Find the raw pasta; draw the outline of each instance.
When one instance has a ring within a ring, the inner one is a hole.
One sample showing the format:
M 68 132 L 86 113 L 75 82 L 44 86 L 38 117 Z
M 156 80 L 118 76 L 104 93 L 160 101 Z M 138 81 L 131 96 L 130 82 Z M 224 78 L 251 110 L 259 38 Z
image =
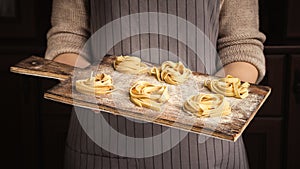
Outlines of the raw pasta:
M 150 73 L 151 75 L 155 75 L 158 80 L 160 81 L 164 81 L 169 84 L 176 85 L 180 84 L 184 82 L 188 79 L 192 72 L 184 66 L 181 62 L 175 63 L 171 61 L 165 61 L 161 66 L 160 68 L 155 67 L 151 68 Z
M 194 115 L 198 117 L 215 117 L 229 115 L 231 112 L 231 108 L 228 101 L 225 100 L 223 95 L 219 94 L 204 94 L 200 93 L 202 94 L 195 95 L 188 98 L 184 104 L 184 105 L 183 109 L 188 113 L 192 115 Z
M 247 82 L 241 83 L 240 79 L 234 77 L 230 75 L 228 75 L 224 78 L 210 80 L 206 80 L 204 83 L 205 86 L 209 88 L 212 92 L 221 94 L 225 96 L 240 98 L 242 99 L 247 97 L 248 95 L 248 87 L 251 85 Z
M 168 93 L 168 89 L 167 86 L 155 85 L 145 81 L 137 81 L 130 89 L 130 100 L 135 104 L 141 107 L 145 107 L 148 108 L 158 111 L 162 110 L 161 109 L 161 105 L 166 102 L 170 97 Z
M 135 74 L 139 74 L 146 73 L 149 69 L 147 65 L 141 62 L 141 59 L 137 57 L 131 56 L 118 56 L 114 62 L 113 61 L 113 65 L 114 69 L 120 72 L 124 73 Z
M 77 80 L 75 86 L 77 91 L 81 93 L 93 95 L 98 95 L 110 93 L 114 89 L 113 82 L 111 76 L 103 73 L 99 74 L 97 74 L 94 78 L 91 74 L 91 77 L 87 79 L 79 80 Z

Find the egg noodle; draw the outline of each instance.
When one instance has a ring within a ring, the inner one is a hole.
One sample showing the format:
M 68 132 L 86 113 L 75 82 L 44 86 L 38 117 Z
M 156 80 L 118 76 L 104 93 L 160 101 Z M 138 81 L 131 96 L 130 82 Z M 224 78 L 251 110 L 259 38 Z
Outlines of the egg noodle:
M 211 80 L 207 80 L 204 82 L 204 86 L 208 87 L 212 92 L 224 95 L 225 96 L 240 98 L 242 99 L 247 97 L 248 95 L 248 89 L 250 85 L 248 82 L 241 83 L 240 79 L 234 77 L 230 75 L 228 75 L 224 78 L 215 79 Z
M 118 71 L 123 73 L 134 74 L 141 74 L 146 73 L 149 69 L 147 65 L 141 62 L 141 59 L 137 57 L 131 56 L 118 56 L 114 62 L 113 61 L 113 65 L 114 69 Z
M 78 92 L 91 95 L 98 95 L 110 93 L 114 89 L 113 82 L 111 76 L 103 73 L 99 74 L 95 74 L 97 75 L 93 77 L 91 72 L 91 77 L 87 79 L 79 80 L 76 81 L 75 87 Z
M 225 100 L 223 95 L 219 94 L 206 94 L 200 93 L 202 94 L 194 95 L 188 98 L 184 104 L 183 109 L 188 113 L 195 116 L 200 117 L 215 117 L 229 115 L 231 112 L 231 108 L 228 101 Z
M 239 79 L 227 74 L 226 78 L 213 79 L 204 81 L 204 85 L 215 93 L 211 94 L 201 93 L 197 95 L 190 96 L 184 103 L 183 107 L 184 111 L 191 115 L 199 117 L 215 117 L 229 115 L 231 112 L 231 108 L 229 102 L 224 99 L 225 96 L 231 96 L 239 98 L 244 98 L 248 96 L 248 88 L 250 84 L 246 82 L 242 83 Z M 113 66 L 116 71 L 133 74 L 139 74 L 148 72 L 151 75 L 155 75 L 158 81 L 164 81 L 169 84 L 176 85 L 183 83 L 189 78 L 192 73 L 191 70 L 187 69 L 181 62 L 175 63 L 171 61 L 164 61 L 160 68 L 154 67 L 149 69 L 147 65 L 141 62 L 141 59 L 137 57 L 125 56 L 118 56 L 113 63 Z M 143 107 L 158 111 L 161 111 L 161 106 L 168 101 L 170 97 L 169 95 L 167 86 L 154 84 L 144 81 L 138 81 L 132 85 L 129 91 L 130 101 L 139 107 Z M 103 73 L 92 76 L 93 71 L 90 78 L 75 81 L 76 83 L 76 90 L 81 93 L 93 95 L 98 95 L 110 93 L 115 89 L 111 76 Z
M 181 62 L 175 63 L 171 61 L 166 61 L 164 62 L 163 62 L 160 68 L 155 67 L 151 68 L 150 72 L 148 72 L 152 75 L 155 75 L 158 81 L 164 81 L 169 84 L 176 85 L 180 84 L 184 82 L 188 79 L 192 72 L 184 66 Z
M 137 81 L 130 89 L 130 93 L 129 91 L 131 101 L 138 106 L 143 107 L 149 108 L 154 110 L 159 111 L 161 110 L 161 105 L 166 102 L 167 102 L 170 97 L 168 93 L 168 89 L 167 86 L 157 85 L 155 85 L 145 81 Z

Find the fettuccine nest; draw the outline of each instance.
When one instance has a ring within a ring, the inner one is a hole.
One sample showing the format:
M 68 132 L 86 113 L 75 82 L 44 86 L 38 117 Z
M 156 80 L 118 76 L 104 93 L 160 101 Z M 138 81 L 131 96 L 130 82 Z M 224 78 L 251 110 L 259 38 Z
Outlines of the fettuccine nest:
M 145 81 L 137 81 L 130 89 L 130 99 L 132 102 L 138 106 L 143 107 L 149 108 L 157 111 L 161 111 L 161 105 L 168 101 L 168 100 L 170 97 L 168 93 L 168 89 L 167 86 L 157 85 L 155 85 Z
M 191 70 L 187 69 L 181 62 L 175 63 L 171 61 L 165 61 L 161 66 L 160 68 L 154 67 L 150 70 L 150 74 L 153 75 L 155 75 L 158 80 L 160 81 L 164 81 L 169 84 L 176 85 L 180 84 L 184 82 L 189 78 L 192 73 Z
M 188 98 L 184 104 L 184 110 L 188 113 L 192 115 L 194 115 L 198 117 L 215 117 L 229 115 L 231 112 L 231 108 L 229 102 L 225 100 L 223 95 L 219 94 L 206 94 L 200 93 L 202 94 L 195 95 Z
M 248 89 L 250 85 L 250 84 L 246 82 L 243 83 L 240 81 L 241 80 L 230 75 L 228 75 L 224 78 L 222 78 L 210 80 L 206 80 L 204 83 L 205 86 L 209 88 L 212 92 L 224 95 L 224 96 L 240 98 L 242 99 L 247 97 L 248 95 Z
M 142 63 L 140 58 L 132 56 L 118 56 L 114 62 L 113 61 L 113 65 L 114 69 L 118 71 L 123 73 L 134 74 L 142 74 L 147 72 L 149 68 L 148 67 L 146 64 Z
M 111 76 L 103 73 L 99 74 L 97 74 L 97 75 L 93 77 L 91 76 L 90 78 L 81 80 L 77 80 L 75 86 L 76 90 L 81 93 L 92 95 L 98 95 L 110 93 L 114 89 L 113 82 Z

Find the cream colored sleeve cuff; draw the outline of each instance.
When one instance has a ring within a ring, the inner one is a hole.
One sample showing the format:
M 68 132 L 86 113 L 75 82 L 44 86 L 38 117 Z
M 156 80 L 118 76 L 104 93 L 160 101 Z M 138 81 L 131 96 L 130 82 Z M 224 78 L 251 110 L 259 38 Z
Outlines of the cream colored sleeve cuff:
M 52 60 L 57 56 L 61 54 L 67 53 L 71 53 L 80 54 L 80 53 L 82 50 L 86 41 L 86 38 L 75 34 L 65 33 L 59 33 L 61 34 L 54 35 L 49 38 L 47 44 L 48 47 L 45 54 L 45 58 L 48 59 Z M 89 58 L 85 58 L 88 60 L 89 60 Z
M 259 74 L 258 75 L 257 83 L 261 82 L 261 81 L 265 75 L 265 57 L 261 48 L 257 46 L 255 46 L 244 44 L 238 44 L 240 45 L 235 45 L 228 47 L 222 49 L 219 53 L 221 61 L 223 65 L 224 66 L 231 63 L 236 62 L 247 62 L 253 65 L 257 68 Z

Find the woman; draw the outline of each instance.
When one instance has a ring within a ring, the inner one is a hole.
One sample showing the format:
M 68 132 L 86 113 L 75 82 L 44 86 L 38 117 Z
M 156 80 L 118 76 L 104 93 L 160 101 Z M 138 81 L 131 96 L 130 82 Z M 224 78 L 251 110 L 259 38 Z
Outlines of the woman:
M 221 61 L 224 67 L 220 69 L 217 63 L 217 56 L 209 55 L 207 63 L 194 63 L 188 59 L 198 56 L 186 46 L 174 39 L 166 36 L 149 34 L 145 35 L 138 35 L 124 40 L 114 46 L 107 54 L 120 55 L 130 54 L 148 48 L 160 48 L 180 56 L 186 56 L 187 63 L 192 69 L 206 73 L 214 73 L 221 76 L 223 71 L 248 82 L 259 83 L 265 75 L 265 61 L 263 50 L 264 34 L 259 31 L 258 12 L 258 0 L 167 0 L 163 1 L 147 0 L 53 0 L 52 27 L 47 34 L 48 46 L 45 57 L 52 60 L 74 66 L 85 67 L 97 60 L 96 56 L 87 57 L 79 54 L 88 38 L 98 30 L 111 21 L 130 14 L 146 12 L 160 12 L 175 15 L 185 19 L 198 27 L 208 38 L 217 49 Z M 106 151 L 96 144 L 88 137 L 79 124 L 76 114 L 72 112 L 70 125 L 66 147 L 65 168 L 192 168 L 249 168 L 245 149 L 242 138 L 233 143 L 209 137 L 205 142 L 199 142 L 197 134 L 190 133 L 178 144 L 170 150 L 152 157 L 140 158 L 123 157 Z M 134 122 L 120 116 L 116 116 L 101 112 L 115 129 L 124 134 L 137 137 L 147 137 L 164 132 L 168 128 L 154 124 Z M 210 71 L 205 68 L 209 62 Z M 158 17 L 157 24 L 166 24 L 160 22 Z M 202 50 L 203 46 L 195 45 Z M 177 32 L 182 30 L 177 26 Z

